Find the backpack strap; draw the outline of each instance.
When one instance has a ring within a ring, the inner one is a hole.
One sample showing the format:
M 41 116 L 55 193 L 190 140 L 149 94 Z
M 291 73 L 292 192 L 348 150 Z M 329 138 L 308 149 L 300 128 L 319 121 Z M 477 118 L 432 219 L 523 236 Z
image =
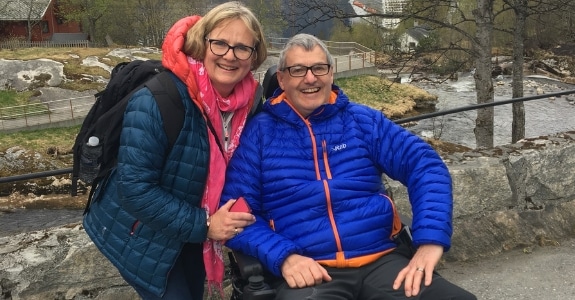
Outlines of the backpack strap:
M 169 145 L 168 152 L 170 151 L 181 131 L 184 121 L 184 113 L 185 109 L 180 96 L 179 91 L 169 72 L 165 71 L 155 76 L 144 84 L 151 91 L 158 106 L 163 120 L 164 128 L 168 139 Z
M 182 128 L 184 120 L 184 114 L 179 112 L 186 111 L 181 101 L 180 95 L 176 85 L 168 72 L 164 71 L 155 76 L 145 84 L 152 93 L 158 105 L 164 124 L 164 129 L 167 135 L 169 144 L 169 149 L 171 150 Z M 263 104 L 263 87 L 258 84 L 255 95 L 253 104 L 248 115 L 248 120 L 254 115 L 261 111 Z M 208 127 L 214 136 L 217 136 L 216 131 L 211 122 L 206 117 L 206 122 Z M 221 152 L 224 153 L 224 150 L 219 139 L 215 139 Z M 174 111 L 178 112 L 174 114 Z
M 264 88 L 260 85 L 258 84 L 257 88 L 255 93 L 254 102 L 252 106 L 248 115 L 248 120 L 256 114 L 260 112 L 262 112 L 261 111 L 263 107 L 263 102 L 266 100 L 263 98 L 264 94 Z

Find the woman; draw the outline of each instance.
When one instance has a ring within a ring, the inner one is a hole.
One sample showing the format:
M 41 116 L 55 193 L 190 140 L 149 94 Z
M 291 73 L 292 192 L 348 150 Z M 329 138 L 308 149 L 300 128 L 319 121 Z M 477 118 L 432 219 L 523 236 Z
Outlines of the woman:
M 239 137 L 252 107 L 258 85 L 250 71 L 259 67 L 266 58 L 266 48 L 261 26 L 251 11 L 238 2 L 228 2 L 214 8 L 203 17 L 193 16 L 178 20 L 164 39 L 162 63 L 171 72 L 180 92 L 185 109 L 184 125 L 170 153 L 166 153 L 168 143 L 158 108 L 149 90 L 145 87 L 134 94 L 127 107 L 122 128 L 117 166 L 108 179 L 98 186 L 94 195 L 94 201 L 84 219 L 84 228 L 95 244 L 143 299 L 203 299 L 205 277 L 211 283 L 221 286 L 224 268 L 220 242 L 231 238 L 256 220 L 251 214 L 228 211 L 233 201 L 217 210 L 227 163 L 238 144 Z

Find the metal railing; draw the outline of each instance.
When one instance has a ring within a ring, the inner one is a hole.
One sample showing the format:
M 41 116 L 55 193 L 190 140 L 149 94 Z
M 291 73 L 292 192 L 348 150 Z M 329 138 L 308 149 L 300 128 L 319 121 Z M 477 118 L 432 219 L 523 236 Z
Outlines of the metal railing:
M 488 103 L 476 104 L 448 110 L 440 111 L 402 119 L 394 120 L 395 124 L 401 124 L 435 117 L 450 114 L 471 110 L 475 110 L 488 107 L 497 106 L 540 99 L 563 96 L 564 95 L 575 94 L 575 90 L 567 90 L 565 91 L 545 94 L 511 99 L 507 100 L 497 101 Z M 68 174 L 72 173 L 72 168 L 64 168 L 66 169 L 53 170 L 41 172 L 5 177 L 0 178 L 0 184 L 18 181 L 52 176 Z M 73 183 L 72 190 L 72 195 L 75 195 L 76 186 Z
M 40 103 L 33 103 L 26 105 L 7 107 L 0 107 L 0 132 L 12 132 L 24 129 L 44 128 L 56 126 L 60 124 L 75 123 L 82 121 L 92 106 L 95 100 L 94 96 L 85 96 L 81 97 L 57 100 Z M 30 107 L 42 105 L 45 109 L 30 109 Z

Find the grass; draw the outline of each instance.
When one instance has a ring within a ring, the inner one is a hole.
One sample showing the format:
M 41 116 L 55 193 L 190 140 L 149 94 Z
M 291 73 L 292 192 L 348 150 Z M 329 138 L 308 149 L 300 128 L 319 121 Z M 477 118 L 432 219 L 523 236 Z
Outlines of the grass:
M 32 91 L 18 92 L 11 90 L 7 91 L 0 91 L 0 119 L 4 120 L 11 119 L 19 118 L 23 118 L 27 116 L 50 113 L 47 107 L 41 103 L 29 102 L 29 98 L 35 94 Z
M 436 96 L 431 95 L 419 88 L 409 85 L 396 84 L 386 79 L 377 76 L 365 75 L 338 79 L 334 82 L 343 89 L 352 101 L 364 104 L 379 110 L 383 112 L 388 117 L 393 119 L 401 117 L 415 109 L 417 102 L 422 101 L 424 102 L 437 100 Z
M 7 149 L 15 146 L 19 146 L 25 149 L 34 151 L 40 153 L 46 153 L 50 149 L 56 149 L 61 153 L 67 153 L 71 151 L 75 138 L 81 126 L 75 126 L 71 127 L 46 129 L 30 131 L 24 131 L 13 133 L 0 133 L 0 151 L 3 152 Z

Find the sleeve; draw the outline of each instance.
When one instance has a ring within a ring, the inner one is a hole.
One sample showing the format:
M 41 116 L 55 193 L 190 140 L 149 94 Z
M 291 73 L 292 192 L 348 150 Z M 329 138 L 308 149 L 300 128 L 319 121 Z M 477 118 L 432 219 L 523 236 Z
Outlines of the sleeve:
M 205 241 L 207 234 L 206 213 L 203 209 L 194 206 L 178 197 L 171 191 L 160 185 L 165 165 L 168 143 L 158 107 L 148 89 L 143 89 L 134 95 L 128 104 L 124 117 L 120 140 L 117 170 L 119 174 L 118 189 L 118 195 L 122 207 L 136 218 L 143 224 L 171 238 L 184 242 L 197 243 Z
M 379 113 L 376 117 L 376 126 L 373 146 L 376 154 L 376 160 L 384 171 L 390 178 L 400 181 L 407 188 L 413 214 L 413 221 L 412 225 L 414 244 L 417 246 L 425 244 L 435 244 L 443 246 L 446 252 L 451 246 L 453 198 L 451 176 L 447 167 L 436 151 L 427 143 L 419 137 L 386 118 Z
M 258 130 L 257 121 L 253 121 L 246 128 L 241 138 L 240 145 L 236 150 L 227 169 L 226 180 L 220 204 L 225 204 L 228 200 L 243 196 L 248 202 L 256 219 L 255 223 L 245 228 L 240 234 L 226 242 L 227 247 L 255 257 L 272 273 L 277 276 L 281 276 L 281 266 L 287 257 L 294 253 L 303 253 L 293 242 L 274 232 L 264 210 L 262 190 L 262 177 L 261 162 L 263 158 L 262 151 L 265 147 L 263 143 L 262 131 Z

